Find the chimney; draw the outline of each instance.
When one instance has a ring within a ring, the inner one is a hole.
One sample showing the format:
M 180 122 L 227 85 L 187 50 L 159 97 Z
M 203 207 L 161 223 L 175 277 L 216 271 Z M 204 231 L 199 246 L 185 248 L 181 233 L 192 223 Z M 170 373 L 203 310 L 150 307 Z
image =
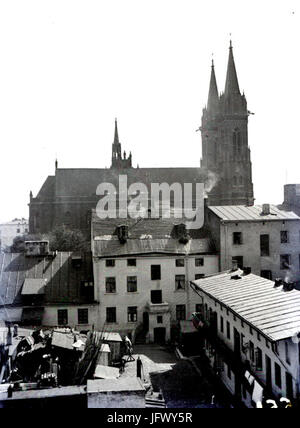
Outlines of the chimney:
M 283 280 L 280 278 L 276 278 L 274 283 L 274 287 L 277 288 L 283 285 Z
M 262 215 L 269 215 L 270 213 L 270 204 L 263 204 L 262 207 Z
M 231 271 L 233 272 L 238 270 L 238 264 L 237 260 L 232 260 L 232 269 Z
M 128 226 L 126 225 L 121 225 L 117 227 L 117 230 L 118 238 L 121 244 L 125 244 L 127 242 L 128 236 Z
M 251 274 L 251 267 L 245 267 L 243 268 L 244 274 L 245 276 Z

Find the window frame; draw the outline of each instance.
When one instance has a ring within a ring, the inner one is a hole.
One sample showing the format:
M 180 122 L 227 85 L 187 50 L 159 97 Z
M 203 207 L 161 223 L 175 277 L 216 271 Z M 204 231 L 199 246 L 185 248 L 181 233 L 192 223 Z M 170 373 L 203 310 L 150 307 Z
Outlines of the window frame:
M 108 294 L 116 294 L 116 277 L 105 277 L 105 293 Z M 110 291 L 108 287 L 109 285 L 112 286 L 113 284 L 114 288 L 112 289 L 115 291 Z M 114 281 L 110 283 L 112 284 L 109 284 L 109 280 L 114 280 Z
M 150 267 L 151 273 L 151 279 L 152 281 L 157 280 L 161 280 L 161 265 L 159 264 L 154 264 L 156 265 L 151 265 L 151 269 Z
M 186 276 L 183 274 L 181 274 L 177 275 L 176 273 L 175 278 L 175 291 L 185 291 L 186 289 Z M 182 287 L 182 283 L 183 281 L 183 285 Z
M 117 308 L 115 307 L 106 307 L 106 322 L 110 324 L 114 324 L 117 323 Z M 113 313 L 114 315 L 114 320 L 112 321 L 108 315 L 109 315 L 110 312 L 110 317 Z
M 78 308 L 77 313 L 78 325 L 85 325 L 89 324 L 89 312 L 88 308 Z
M 127 317 L 128 323 L 136 323 L 138 320 L 138 307 L 136 306 L 131 306 L 127 307 Z M 133 316 L 133 319 L 130 318 Z
M 137 291 L 137 276 L 127 276 L 127 293 L 136 293 Z M 132 287 L 134 289 L 129 289 Z

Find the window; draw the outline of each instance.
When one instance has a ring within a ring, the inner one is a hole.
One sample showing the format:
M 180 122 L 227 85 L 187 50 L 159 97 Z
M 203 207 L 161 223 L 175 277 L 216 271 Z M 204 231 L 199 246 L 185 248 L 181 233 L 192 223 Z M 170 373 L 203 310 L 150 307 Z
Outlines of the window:
M 195 261 L 195 266 L 198 267 L 204 266 L 204 258 L 196 258 Z
M 136 265 L 136 259 L 127 259 L 127 266 L 131 267 L 129 266 L 131 266 L 135 267 Z
M 84 308 L 86 309 L 78 309 L 78 324 L 87 324 L 89 323 L 88 314 L 88 309 Z
M 186 320 L 186 306 L 184 305 L 176 305 L 176 319 L 177 321 Z
M 135 276 L 128 276 L 127 279 L 127 292 L 137 292 L 137 277 Z
M 158 324 L 162 324 L 163 322 L 163 316 L 157 316 L 157 322 Z
M 106 277 L 106 293 L 116 293 L 116 282 L 115 277 Z
M 235 157 L 237 155 L 241 154 L 241 133 L 239 129 L 237 128 L 236 128 L 233 133 L 232 139 L 233 149 L 233 156 Z
M 226 323 L 227 327 L 227 337 L 229 340 L 231 336 L 230 331 L 230 324 L 227 320 L 227 325 Z
M 256 369 L 257 371 L 261 371 L 262 369 L 262 352 L 260 348 L 258 347 L 257 346 L 255 353 L 255 359 Z
M 106 259 L 106 267 L 115 267 L 115 260 L 113 259 Z
M 201 273 L 199 274 L 195 274 L 195 280 L 197 280 L 201 279 L 205 277 L 205 274 Z M 300 258 L 300 255 L 299 256 Z
M 161 266 L 159 265 L 151 265 L 151 280 L 160 280 L 161 278 Z
M 262 340 L 260 339 L 260 335 L 257 331 L 257 337 L 258 341 Z
M 232 261 L 236 261 L 239 269 L 242 269 L 243 267 L 243 256 L 234 256 L 236 257 L 232 257 Z
M 67 325 L 68 323 L 68 310 L 66 309 L 61 309 L 57 311 L 57 313 L 58 325 Z
M 128 307 L 128 322 L 136 322 L 137 320 L 137 307 Z
M 231 375 L 231 370 L 229 365 L 227 365 L 227 375 L 230 380 L 232 376 Z
M 20 233 L 20 229 L 18 227 L 17 232 L 18 233 Z
M 288 231 L 281 231 L 280 233 L 281 243 L 284 244 L 289 243 L 289 235 Z
M 182 259 L 176 259 L 176 267 L 184 267 L 185 265 L 185 260 L 181 258 Z
M 263 270 L 262 269 L 261 274 L 260 276 L 267 279 L 272 280 L 272 271 L 268 270 Z
M 289 365 L 290 364 L 290 360 L 289 349 L 289 345 L 287 341 L 285 341 L 285 355 L 286 361 Z
M 222 316 L 220 318 L 220 330 L 222 334 L 224 331 L 224 320 Z
M 242 233 L 240 232 L 233 232 L 233 245 L 241 245 L 242 243 Z
M 196 304 L 195 307 L 195 312 L 198 313 L 202 313 L 203 309 L 203 305 L 201 304 Z
M 281 378 L 281 368 L 276 362 L 275 364 L 275 383 L 280 389 L 282 385 Z
M 107 307 L 106 310 L 106 322 L 109 323 L 116 323 L 116 307 Z
M 175 290 L 185 290 L 185 275 L 176 275 L 175 278 Z
M 254 345 L 252 341 L 249 341 L 249 349 L 250 357 L 250 361 L 253 362 L 255 361 L 255 356 Z
M 162 291 L 160 290 L 152 290 L 151 293 L 151 303 L 154 304 L 158 304 L 162 303 Z
M 290 255 L 286 254 L 288 255 L 280 255 L 280 268 L 281 270 L 285 270 L 290 268 Z
M 264 234 L 260 235 L 260 249 L 261 255 L 262 257 L 269 256 L 269 235 L 267 234 Z

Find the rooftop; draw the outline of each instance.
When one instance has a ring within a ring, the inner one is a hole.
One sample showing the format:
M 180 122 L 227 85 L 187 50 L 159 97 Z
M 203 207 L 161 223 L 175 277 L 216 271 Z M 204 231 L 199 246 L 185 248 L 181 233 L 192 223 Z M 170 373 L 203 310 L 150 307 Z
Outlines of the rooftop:
M 266 215 L 262 214 L 262 205 L 250 206 L 240 206 L 209 206 L 210 211 L 211 211 L 218 217 L 225 222 L 238 221 L 260 221 L 293 220 L 300 220 L 300 218 L 293 212 L 286 211 L 280 210 L 276 205 L 270 205 L 270 214 Z
M 117 379 L 112 379 L 90 380 L 87 381 L 87 393 L 112 392 L 116 393 L 119 392 L 144 392 L 145 388 L 139 378 L 122 378 Z
M 55 257 L 44 257 L 40 256 L 34 257 L 26 257 L 24 253 L 16 253 L 0 254 L 0 307 L 4 305 L 22 305 L 22 294 L 39 293 L 43 292 L 45 295 L 45 303 L 86 303 L 86 298 L 82 292 L 82 281 L 93 281 L 91 258 L 89 253 L 83 255 L 81 264 L 78 268 L 72 264 L 72 253 L 68 252 L 59 252 Z
M 175 233 L 175 224 L 185 223 L 185 219 L 175 218 L 163 218 L 155 219 L 149 218 L 130 219 L 132 218 L 120 219 L 106 219 L 102 220 L 98 218 L 95 211 L 93 211 L 92 233 L 94 238 L 93 245 L 93 256 L 105 257 L 147 254 L 176 254 L 180 255 L 191 254 L 200 254 L 215 253 L 215 249 L 208 230 L 203 227 L 202 229 L 189 230 L 188 232 L 191 238 L 187 244 L 180 243 Z M 121 225 L 128 225 L 128 238 L 126 242 L 121 244 L 118 237 L 116 228 Z
M 265 337 L 274 342 L 291 337 L 300 331 L 300 291 L 296 290 L 288 291 L 283 291 L 283 287 L 274 287 L 274 282 L 263 278 L 253 274 L 245 275 L 241 275 L 241 279 L 231 279 L 233 273 L 230 271 L 217 274 L 192 282 L 197 288 L 209 296 L 229 309 L 246 322 L 262 333 Z

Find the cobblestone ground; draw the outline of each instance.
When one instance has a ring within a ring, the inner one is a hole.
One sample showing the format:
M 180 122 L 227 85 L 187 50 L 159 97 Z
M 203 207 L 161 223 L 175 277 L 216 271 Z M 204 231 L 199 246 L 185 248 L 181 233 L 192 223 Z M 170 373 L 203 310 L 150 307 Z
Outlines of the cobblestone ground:
M 168 408 L 191 408 L 200 407 L 204 408 L 215 407 L 224 407 L 221 403 L 216 400 L 216 392 L 214 386 L 206 379 L 200 376 L 191 362 L 187 360 L 178 360 L 173 352 L 162 346 L 150 344 L 152 345 L 135 345 L 133 355 L 135 361 L 126 363 L 125 372 L 120 376 L 125 377 L 136 377 L 136 362 L 138 355 L 142 361 L 144 372 L 144 379 L 145 383 L 151 384 L 154 391 L 162 391 Z

